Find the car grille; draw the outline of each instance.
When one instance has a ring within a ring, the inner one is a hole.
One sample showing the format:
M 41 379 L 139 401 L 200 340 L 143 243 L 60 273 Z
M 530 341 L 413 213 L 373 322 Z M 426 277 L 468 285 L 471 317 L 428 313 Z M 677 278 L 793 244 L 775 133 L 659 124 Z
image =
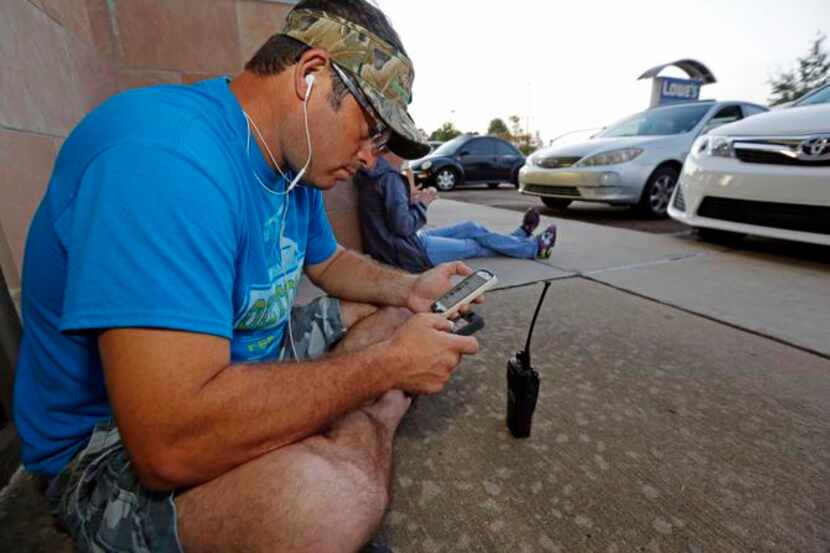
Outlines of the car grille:
M 686 211 L 686 206 L 682 188 L 679 184 L 676 187 L 676 191 L 674 199 L 673 206 L 677 209 L 684 212 Z
M 524 187 L 524 191 L 530 193 L 548 195 L 558 195 L 565 196 L 580 197 L 581 195 L 579 191 L 576 187 L 564 186 L 546 186 L 531 184 L 529 184 Z
M 571 167 L 577 163 L 582 157 L 550 157 L 539 160 L 538 164 L 540 167 L 550 169 L 558 169 Z
M 825 140 L 830 137 L 821 136 L 809 137 L 735 137 L 732 142 L 736 157 L 743 162 L 761 164 L 798 166 L 803 167 L 830 167 L 830 147 L 812 143 Z M 813 151 L 817 146 L 818 152 Z
M 714 197 L 705 197 L 702 202 L 697 212 L 699 216 L 740 223 L 771 227 L 781 229 L 830 235 L 830 207 L 730 199 Z
M 818 161 L 812 161 L 802 160 L 776 152 L 736 148 L 734 153 L 739 160 L 748 163 L 810 167 L 816 166 L 821 167 L 830 167 L 830 160 Z

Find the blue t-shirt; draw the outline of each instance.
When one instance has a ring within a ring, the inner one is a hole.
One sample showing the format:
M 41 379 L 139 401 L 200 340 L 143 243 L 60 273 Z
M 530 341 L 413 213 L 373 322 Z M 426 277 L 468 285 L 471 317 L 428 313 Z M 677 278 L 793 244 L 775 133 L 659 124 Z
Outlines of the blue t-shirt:
M 65 141 L 56 161 L 47 192 L 31 223 L 24 259 L 22 304 L 24 331 L 16 372 L 14 416 L 23 445 L 24 466 L 35 473 L 57 474 L 87 441 L 96 422 L 112 417 L 97 347 L 97 334 L 102 329 L 121 327 L 164 328 L 216 335 L 229 339 L 234 362 L 249 362 L 272 359 L 277 355 L 303 266 L 324 262 L 335 253 L 336 244 L 319 189 L 300 185 L 284 196 L 286 182 L 272 171 L 250 133 L 242 109 L 224 77 L 187 86 L 162 86 L 132 91 L 115 96 L 86 117 Z

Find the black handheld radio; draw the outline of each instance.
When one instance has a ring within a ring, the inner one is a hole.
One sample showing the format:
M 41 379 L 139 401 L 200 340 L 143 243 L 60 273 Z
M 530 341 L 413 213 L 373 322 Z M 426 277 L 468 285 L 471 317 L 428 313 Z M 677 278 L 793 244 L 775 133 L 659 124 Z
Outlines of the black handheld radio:
M 540 309 L 551 282 L 546 282 L 534 314 L 524 350 L 517 353 L 507 363 L 507 412 L 506 423 L 512 435 L 517 438 L 526 438 L 530 436 L 533 415 L 537 401 L 540 381 L 538 372 L 531 366 L 530 347 L 531 337 Z

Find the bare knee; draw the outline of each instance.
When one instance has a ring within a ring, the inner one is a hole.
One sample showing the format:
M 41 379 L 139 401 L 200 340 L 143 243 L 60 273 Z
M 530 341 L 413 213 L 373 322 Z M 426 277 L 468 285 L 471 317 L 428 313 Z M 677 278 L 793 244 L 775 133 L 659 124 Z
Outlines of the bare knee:
M 296 481 L 305 483 L 301 488 L 306 494 L 312 491 L 325 497 L 325 504 L 314 508 L 321 518 L 320 528 L 325 530 L 327 544 L 319 543 L 315 549 L 319 551 L 339 551 L 344 544 L 352 544 L 343 550 L 357 550 L 373 536 L 380 526 L 391 500 L 390 483 L 391 453 L 377 447 L 378 439 L 370 436 L 364 443 L 342 443 L 338 437 L 319 436 L 306 441 L 306 453 L 297 465 Z
M 413 312 L 407 308 L 389 307 L 383 307 L 377 314 L 378 319 L 382 324 L 386 324 L 394 329 L 396 329 L 402 325 L 413 316 Z
M 365 303 L 340 300 L 341 319 L 344 327 L 347 330 L 356 324 L 377 312 L 379 308 L 374 305 Z
M 348 330 L 346 335 L 334 349 L 334 353 L 347 353 L 361 350 L 371 345 L 384 340 L 392 336 L 396 330 L 412 316 L 412 312 L 406 308 L 385 307 L 378 310 L 371 315 L 363 319 Z
M 367 450 L 356 456 L 349 452 L 339 451 L 335 445 L 329 451 L 319 450 L 310 454 L 308 464 L 303 470 L 303 477 L 308 479 L 308 483 L 327 483 L 329 488 L 335 490 L 340 504 L 335 506 L 337 510 L 349 508 L 354 513 L 358 513 L 369 519 L 376 518 L 379 523 L 390 501 L 389 478 L 388 472 L 372 450 Z
M 406 308 L 390 307 L 383 307 L 369 319 L 367 319 L 367 324 L 371 319 L 371 328 L 379 341 L 386 339 L 392 336 L 394 332 L 413 316 L 413 312 Z
M 364 545 L 378 529 L 389 503 L 388 475 L 372 462 L 373 452 L 371 447 L 362 453 L 352 442 L 343 447 L 339 438 L 316 436 L 268 454 L 206 485 L 189 491 L 176 499 L 179 516 L 179 532 L 186 551 L 199 553 L 230 550 L 341 553 L 354 552 Z
M 356 410 L 339 421 L 325 433 L 306 440 L 303 444 L 309 455 L 316 456 L 325 467 L 331 481 L 344 482 L 346 486 L 356 488 L 359 496 L 361 490 L 366 492 L 376 506 L 384 510 L 388 503 L 391 471 L 392 443 L 394 430 L 387 427 L 382 421 L 363 410 Z

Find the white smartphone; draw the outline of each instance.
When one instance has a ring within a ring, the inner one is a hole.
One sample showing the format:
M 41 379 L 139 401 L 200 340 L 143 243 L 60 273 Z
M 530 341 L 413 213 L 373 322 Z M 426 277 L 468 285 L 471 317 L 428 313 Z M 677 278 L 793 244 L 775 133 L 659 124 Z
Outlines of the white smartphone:
M 471 302 L 486 291 L 491 288 L 498 282 L 494 273 L 485 269 L 480 269 L 464 279 L 439 298 L 433 303 L 431 308 L 434 313 L 439 313 L 449 318 L 455 315 L 461 307 Z

